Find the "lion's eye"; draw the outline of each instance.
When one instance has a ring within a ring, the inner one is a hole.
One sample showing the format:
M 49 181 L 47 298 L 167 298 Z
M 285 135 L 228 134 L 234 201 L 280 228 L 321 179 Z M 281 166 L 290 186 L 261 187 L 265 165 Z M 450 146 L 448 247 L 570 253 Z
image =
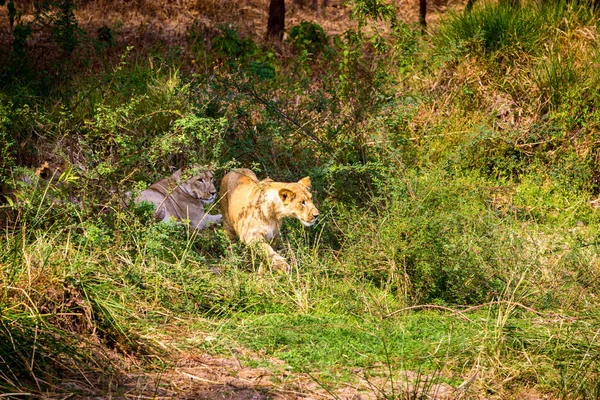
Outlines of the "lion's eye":
M 304 199 L 301 203 L 302 206 L 305 206 L 306 205 L 306 201 Z

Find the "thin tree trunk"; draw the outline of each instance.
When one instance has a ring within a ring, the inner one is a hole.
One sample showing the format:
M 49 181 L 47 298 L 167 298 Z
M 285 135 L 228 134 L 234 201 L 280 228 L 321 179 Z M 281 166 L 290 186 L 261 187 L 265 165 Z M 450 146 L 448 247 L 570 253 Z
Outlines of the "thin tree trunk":
M 280 42 L 282 41 L 285 27 L 285 0 L 270 0 L 269 13 L 267 29 L 267 39 L 274 39 Z
M 419 20 L 421 27 L 422 31 L 425 31 L 427 24 L 426 20 L 427 8 L 427 0 L 419 0 Z

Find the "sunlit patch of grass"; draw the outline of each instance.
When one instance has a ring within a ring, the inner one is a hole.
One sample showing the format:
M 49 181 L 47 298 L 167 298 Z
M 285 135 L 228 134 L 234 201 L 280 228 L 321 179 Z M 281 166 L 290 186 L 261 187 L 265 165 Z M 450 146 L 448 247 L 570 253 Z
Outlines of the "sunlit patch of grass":
M 503 59 L 508 63 L 534 55 L 542 49 L 540 45 L 545 35 L 545 30 L 544 20 L 537 10 L 535 6 L 527 4 L 520 7 L 518 12 L 506 2 L 483 3 L 469 12 L 452 15 L 440 28 L 435 38 L 438 42 L 438 49 L 452 49 L 458 58 L 464 55 L 478 55 L 498 60 Z
M 479 328 L 475 325 L 471 325 L 455 317 L 443 317 L 436 313 L 423 312 L 414 314 L 408 313 L 401 316 L 388 319 L 373 318 L 368 316 L 332 314 L 289 315 L 273 313 L 262 316 L 247 313 L 237 314 L 235 318 L 219 327 L 219 332 L 222 336 L 214 342 L 206 342 L 205 348 L 219 350 L 220 344 L 232 340 L 239 345 L 285 361 L 288 366 L 298 371 L 320 371 L 333 377 L 339 374 L 348 378 L 352 375 L 351 368 L 361 368 L 377 370 L 389 363 L 395 371 L 408 369 L 433 371 L 447 362 L 446 357 L 450 354 L 464 352 L 468 341 Z

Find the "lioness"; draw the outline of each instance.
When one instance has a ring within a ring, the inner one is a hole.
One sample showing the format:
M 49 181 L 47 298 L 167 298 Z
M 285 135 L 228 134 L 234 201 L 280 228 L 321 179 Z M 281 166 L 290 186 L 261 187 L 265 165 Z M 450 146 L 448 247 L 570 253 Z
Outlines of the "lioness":
M 279 238 L 281 225 L 284 217 L 296 217 L 306 226 L 312 226 L 317 220 L 319 212 L 312 202 L 312 196 L 309 190 L 311 186 L 310 178 L 306 177 L 295 183 L 274 182 L 271 178 L 259 181 L 254 172 L 248 169 L 236 169 L 226 174 L 221 182 L 220 191 L 221 200 L 220 205 L 223 221 L 223 227 L 229 238 L 233 240 L 238 236 L 243 243 L 247 245 L 258 244 L 274 268 L 289 270 L 289 265 L 284 258 L 275 252 L 268 242 Z
M 166 221 L 171 218 L 182 221 L 189 221 L 191 227 L 200 230 L 212 225 L 221 223 L 221 215 L 211 215 L 206 213 L 203 206 L 212 203 L 216 197 L 216 189 L 214 185 L 212 172 L 204 169 L 198 165 L 177 170 L 174 174 L 153 184 L 141 193 L 136 200 L 136 204 L 145 201 L 153 203 L 156 207 L 155 212 L 156 219 L 160 221 Z

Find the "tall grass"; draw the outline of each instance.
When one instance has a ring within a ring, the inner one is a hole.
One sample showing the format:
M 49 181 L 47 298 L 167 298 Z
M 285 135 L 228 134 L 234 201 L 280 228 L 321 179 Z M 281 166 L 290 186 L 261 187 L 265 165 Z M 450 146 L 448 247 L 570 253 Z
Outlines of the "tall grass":
M 537 8 L 529 3 L 517 9 L 506 2 L 491 3 L 485 2 L 463 15 L 451 15 L 441 27 L 435 37 L 439 49 L 450 48 L 455 50 L 450 54 L 458 58 L 468 55 L 476 55 L 506 62 L 516 62 L 534 56 L 544 49 L 542 45 L 549 32 L 549 27 L 545 24 L 545 20 Z
M 557 33 L 573 30 L 580 26 L 586 26 L 594 23 L 595 19 L 592 9 L 584 4 L 570 3 L 559 1 L 537 3 L 526 2 L 520 6 L 514 6 L 506 2 L 483 2 L 470 11 L 460 14 L 451 14 L 438 30 L 434 38 L 439 50 L 452 49 L 451 55 L 458 57 L 469 55 L 481 56 L 494 59 L 501 64 L 508 62 L 516 62 L 520 64 L 548 50 L 548 44 L 561 39 L 556 36 Z

